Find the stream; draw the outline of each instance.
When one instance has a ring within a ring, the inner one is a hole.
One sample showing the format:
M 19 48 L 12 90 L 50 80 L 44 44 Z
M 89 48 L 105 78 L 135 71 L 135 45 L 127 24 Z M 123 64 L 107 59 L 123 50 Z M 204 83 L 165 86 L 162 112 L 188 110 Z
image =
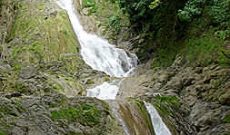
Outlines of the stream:
M 92 69 L 103 72 L 112 77 L 116 77 L 117 79 L 111 82 L 106 82 L 91 89 L 87 89 L 87 97 L 95 97 L 102 100 L 107 100 L 107 101 L 111 100 L 115 101 L 119 88 L 121 82 L 123 78 L 128 77 L 130 72 L 137 66 L 138 59 L 135 54 L 129 53 L 121 49 L 117 48 L 106 40 L 97 36 L 98 35 L 88 33 L 86 32 L 80 22 L 72 0 L 58 0 L 57 2 L 59 6 L 67 11 L 70 20 L 74 31 L 79 41 L 81 48 L 80 52 L 82 57 L 86 64 L 88 64 Z M 171 135 L 170 131 L 161 119 L 155 108 L 151 104 L 145 103 L 145 106 L 151 118 L 152 124 L 156 135 Z M 119 113 L 119 106 L 117 103 L 113 103 L 117 107 L 112 107 L 112 111 L 120 124 L 123 126 L 124 132 L 128 135 L 136 134 L 140 134 L 140 132 L 138 133 L 127 131 L 130 130 L 127 126 L 127 122 L 123 119 Z M 149 134 L 151 135 L 151 133 L 146 133 L 146 135 Z

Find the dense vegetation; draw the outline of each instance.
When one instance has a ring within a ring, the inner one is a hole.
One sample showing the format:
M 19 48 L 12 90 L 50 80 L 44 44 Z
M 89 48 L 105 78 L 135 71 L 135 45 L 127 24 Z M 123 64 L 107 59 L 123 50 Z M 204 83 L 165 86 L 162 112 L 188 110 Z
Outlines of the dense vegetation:
M 152 63 L 156 66 L 169 66 L 174 60 L 177 55 L 180 55 L 184 57 L 186 62 L 193 65 L 206 65 L 212 63 L 216 63 L 224 65 L 229 65 L 229 49 L 230 27 L 230 0 L 176 0 L 172 1 L 168 0 L 137 0 L 133 1 L 127 0 L 111 0 L 117 2 L 118 2 L 123 12 L 128 13 L 131 24 L 136 34 L 139 34 L 142 42 L 138 42 L 135 47 L 139 49 L 138 55 L 141 60 L 147 60 L 155 56 L 156 60 Z

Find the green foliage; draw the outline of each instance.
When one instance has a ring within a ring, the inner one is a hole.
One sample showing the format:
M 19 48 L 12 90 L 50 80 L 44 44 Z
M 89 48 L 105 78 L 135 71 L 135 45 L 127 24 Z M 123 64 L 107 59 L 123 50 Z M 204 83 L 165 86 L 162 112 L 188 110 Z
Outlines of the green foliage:
M 101 115 L 100 111 L 98 110 L 96 106 L 90 104 L 84 103 L 79 106 L 73 107 L 63 107 L 56 111 L 51 112 L 52 116 L 52 119 L 55 120 L 65 119 L 69 121 L 69 122 L 73 122 L 76 121 L 84 125 L 92 126 L 98 124 L 99 124 Z
M 212 0 L 211 4 L 209 6 L 209 10 L 207 11 L 208 13 L 211 18 L 211 22 L 217 24 L 223 24 L 223 23 L 228 21 L 229 23 L 230 17 L 230 0 Z
M 9 35 L 9 40 L 12 40 L 16 38 L 21 42 L 11 44 L 11 50 L 9 54 L 9 58 L 13 65 L 19 65 L 19 67 L 28 66 L 26 65 L 34 64 L 47 63 L 45 64 L 51 63 L 55 61 L 59 61 L 65 65 L 65 71 L 69 72 L 74 73 L 82 66 L 81 59 L 75 55 L 79 53 L 79 47 L 77 42 L 76 37 L 72 29 L 66 12 L 62 11 L 56 13 L 48 17 L 46 17 L 43 13 L 45 9 L 44 9 L 48 3 L 44 2 L 35 2 L 33 11 L 30 9 L 30 5 L 28 2 L 22 1 L 19 6 L 15 20 Z M 65 54 L 70 54 L 68 56 Z
M 184 54 L 188 63 L 198 65 L 202 65 L 204 66 L 213 63 L 226 64 L 228 63 L 228 59 L 224 57 L 222 53 L 224 41 L 213 36 L 212 33 L 212 32 L 208 33 L 207 34 L 200 37 L 191 38 L 185 41 L 186 46 Z
M 230 29 L 226 29 L 228 30 L 219 30 L 215 32 L 215 36 L 216 36 L 221 39 L 224 40 L 230 38 Z
M 161 95 L 157 96 L 154 98 L 152 103 L 154 104 L 154 105 L 162 115 L 169 115 L 174 113 L 174 109 L 178 110 L 181 104 L 178 98 L 179 97 L 173 96 L 159 96 Z
M 230 0 L 209 0 L 211 1 L 203 0 L 189 0 L 185 5 L 183 9 L 178 10 L 178 18 L 183 22 L 190 22 L 194 19 L 197 18 L 202 17 L 203 21 L 207 21 L 211 24 L 216 26 L 219 25 L 222 29 L 224 28 L 225 30 L 228 26 L 229 28 L 230 12 Z
M 120 0 L 119 3 L 124 12 L 126 12 L 130 15 L 130 19 L 132 22 L 136 22 L 136 23 L 142 19 L 149 17 L 151 13 L 151 8 L 150 10 L 149 6 L 152 2 L 152 0 L 136 0 L 132 1 L 126 0 Z
M 84 6 L 82 7 L 85 8 L 91 12 L 87 14 L 90 16 L 93 16 L 94 20 L 95 18 L 95 23 L 98 28 L 100 28 L 100 32 L 105 36 L 105 38 L 109 39 L 112 41 L 116 40 L 120 35 L 118 35 L 122 28 L 126 28 L 129 27 L 130 23 L 129 18 L 128 20 L 127 14 L 124 14 L 119 6 L 119 0 L 99 0 L 101 1 L 95 0 L 89 0 L 93 2 L 90 2 L 95 4 L 91 4 L 91 6 L 96 7 L 96 12 L 92 12 L 90 11 L 90 7 L 88 8 Z M 125 34 L 129 32 L 124 33 Z M 86 1 L 88 0 L 84 0 Z M 124 37 L 126 37 L 125 35 Z
M 3 2 L 4 1 L 0 0 L 0 10 L 1 12 L 1 8 L 3 4 Z
M 181 1 L 153 0 L 136 0 L 132 1 L 126 0 L 120 0 L 120 5 L 123 10 L 129 14 L 131 23 L 133 24 L 135 29 L 145 41 L 142 43 L 135 46 L 139 51 L 137 54 L 141 60 L 155 57 L 153 64 L 153 66 L 157 66 L 166 67 L 171 65 L 178 54 L 184 56 L 186 60 L 186 63 L 202 65 L 206 65 L 212 63 L 225 64 L 230 62 L 222 53 L 224 51 L 224 40 L 228 40 L 230 37 L 230 0 L 185 0 Z
M 178 16 L 181 21 L 189 22 L 192 21 L 193 17 L 196 16 L 201 15 L 203 8 L 203 7 L 206 2 L 206 0 L 189 0 L 184 7 L 183 10 L 179 10 L 178 12 Z
M 149 6 L 150 9 L 153 9 L 159 6 L 160 2 L 160 0 L 155 0 L 151 2 Z
M 181 50 L 183 46 L 179 44 L 175 45 L 177 44 L 168 44 L 167 46 L 163 46 L 158 48 L 157 49 L 155 52 L 155 58 L 152 64 L 152 67 L 167 67 L 171 65 L 174 61 L 178 53 L 180 53 Z
M 152 127 L 153 127 L 150 116 L 149 115 L 148 111 L 146 111 L 146 108 L 143 101 L 138 99 L 133 98 L 132 100 L 132 98 L 128 100 L 137 107 L 138 111 L 144 119 L 146 123 L 152 134 L 155 134 Z
M 4 130 L 3 132 L 0 128 L 0 135 L 7 135 L 7 134 Z
M 226 115 L 223 120 L 225 123 L 230 123 L 230 114 L 228 115 Z
M 144 39 L 144 42 L 141 43 L 139 42 L 136 43 L 135 46 L 139 51 L 137 54 L 141 61 L 151 58 L 155 54 L 157 54 L 153 51 L 156 51 L 159 46 L 166 46 L 168 42 L 169 43 L 176 39 L 175 35 L 176 36 L 181 34 L 181 30 L 184 30 L 182 29 L 176 30 L 177 28 L 178 22 L 176 17 L 177 15 L 177 11 L 184 6 L 184 0 L 173 0 L 175 1 L 163 0 L 160 1 L 156 0 L 135 0 L 131 2 L 132 1 L 126 0 L 121 0 L 120 2 L 120 6 L 123 10 L 125 12 L 129 14 L 129 17 L 132 25 L 134 29 L 137 34 L 140 34 L 140 40 Z
M 121 18 L 118 16 L 113 16 L 115 15 L 111 16 L 110 16 L 108 20 L 109 21 L 108 25 L 109 23 L 109 27 L 115 29 L 116 32 L 119 32 L 121 28 Z
M 97 10 L 97 8 L 95 0 L 83 0 L 83 7 L 85 8 L 89 8 L 90 9 L 89 12 L 90 10 L 90 14 L 93 13 L 95 13 Z

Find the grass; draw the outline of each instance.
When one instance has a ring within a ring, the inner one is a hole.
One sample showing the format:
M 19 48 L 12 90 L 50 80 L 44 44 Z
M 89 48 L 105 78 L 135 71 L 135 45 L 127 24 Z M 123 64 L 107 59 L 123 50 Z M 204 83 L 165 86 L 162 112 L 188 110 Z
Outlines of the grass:
M 70 122 L 75 122 L 75 121 L 80 123 L 84 125 L 91 126 L 92 126 L 96 125 L 100 123 L 101 116 L 101 112 L 93 105 L 85 103 L 84 103 L 79 106 L 73 107 L 63 107 L 56 111 L 51 112 L 52 115 L 52 119 L 55 120 L 65 119 L 69 121 Z

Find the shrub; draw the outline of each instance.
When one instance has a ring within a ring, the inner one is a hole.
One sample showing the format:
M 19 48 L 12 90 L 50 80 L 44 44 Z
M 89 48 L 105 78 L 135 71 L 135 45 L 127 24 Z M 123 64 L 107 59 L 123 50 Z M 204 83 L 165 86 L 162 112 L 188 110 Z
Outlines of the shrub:
M 83 0 L 83 7 L 85 8 L 89 8 L 90 10 L 89 9 L 90 13 L 88 14 L 95 13 L 97 10 L 96 2 L 93 0 Z
M 119 32 L 121 28 L 121 21 L 120 23 L 121 19 L 119 16 L 111 15 L 113 16 L 110 16 L 108 20 L 109 22 L 108 21 L 109 27 L 110 28 L 111 28 L 115 30 L 117 32 Z
M 208 10 L 208 13 L 211 18 L 212 22 L 216 24 L 219 24 L 224 22 L 229 21 L 230 17 L 230 0 L 213 0 L 210 6 L 210 10 Z
M 189 0 L 185 5 L 185 7 L 181 10 L 182 9 L 178 10 L 178 16 L 181 21 L 187 22 L 191 22 L 194 16 L 196 16 L 201 15 L 204 4 L 205 6 L 206 0 Z

